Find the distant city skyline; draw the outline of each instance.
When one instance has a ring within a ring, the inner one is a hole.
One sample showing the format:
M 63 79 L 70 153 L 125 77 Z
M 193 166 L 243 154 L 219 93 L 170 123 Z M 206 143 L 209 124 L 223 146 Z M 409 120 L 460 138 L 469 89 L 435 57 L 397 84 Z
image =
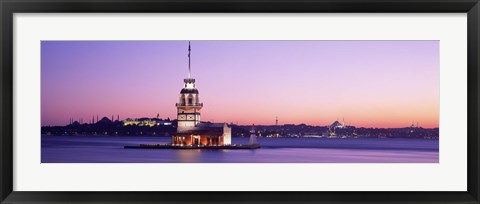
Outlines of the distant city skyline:
M 202 110 L 202 121 L 231 122 L 243 125 L 274 125 L 278 116 L 278 124 L 304 124 L 322 126 L 329 125 L 335 120 L 359 127 L 397 128 L 419 123 L 421 127 L 432 128 L 439 126 L 439 41 L 192 41 L 192 72 L 204 106 Z M 156 117 L 176 119 L 176 103 L 188 71 L 188 41 L 42 41 L 41 52 L 41 126 L 66 125 L 72 117 L 77 120 L 81 117 L 86 124 L 96 115 L 123 119 L 127 118 Z

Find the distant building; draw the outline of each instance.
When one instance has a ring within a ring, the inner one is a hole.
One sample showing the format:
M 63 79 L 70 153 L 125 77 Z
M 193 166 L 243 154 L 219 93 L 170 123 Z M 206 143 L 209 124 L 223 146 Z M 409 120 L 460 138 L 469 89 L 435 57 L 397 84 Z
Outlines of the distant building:
M 329 129 L 344 128 L 345 127 L 344 124 L 340 123 L 338 120 L 334 122 L 329 126 L 331 128 Z
M 144 118 L 134 119 L 128 118 L 122 121 L 124 126 L 132 125 L 139 126 L 149 126 L 149 127 L 165 125 L 172 125 L 172 122 L 167 120 L 163 120 L 156 118 Z
M 341 123 L 337 120 L 334 122 L 329 126 L 328 125 L 329 129 L 333 130 L 335 129 L 350 128 L 355 128 L 355 126 L 347 125 L 346 125 L 344 120 L 343 119 L 343 123 Z
M 339 131 L 343 136 L 348 135 L 354 134 L 354 132 L 355 126 L 348 126 L 346 125 L 344 119 L 342 124 L 337 120 L 332 123 L 332 124 L 328 126 L 328 130 L 326 133 L 321 135 L 325 135 L 329 137 L 334 137 L 338 136 Z
M 179 101 L 176 105 L 177 109 L 177 133 L 172 135 L 172 145 L 189 146 L 214 146 L 231 145 L 231 127 L 225 123 L 201 123 L 200 118 L 200 112 L 203 106 L 199 99 L 199 92 L 195 86 L 195 79 L 191 78 L 190 55 L 191 48 L 189 43 L 188 55 L 189 59 L 189 63 L 188 78 L 184 79 L 184 86 L 180 92 Z
M 103 117 L 103 118 L 96 123 L 96 124 L 103 125 L 112 123 L 114 121 L 111 120 L 107 117 Z

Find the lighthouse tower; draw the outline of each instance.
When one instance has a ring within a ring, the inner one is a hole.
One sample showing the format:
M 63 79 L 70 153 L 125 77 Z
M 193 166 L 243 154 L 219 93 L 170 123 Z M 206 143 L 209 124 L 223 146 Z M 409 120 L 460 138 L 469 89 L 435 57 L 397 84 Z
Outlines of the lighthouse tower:
M 191 60 L 190 54 L 191 50 L 190 42 L 189 41 L 188 56 L 189 63 L 188 68 L 188 77 L 184 81 L 184 86 L 181 91 L 179 97 L 179 103 L 176 104 L 177 110 L 177 117 L 178 123 L 177 128 L 177 132 L 183 132 L 193 128 L 197 126 L 200 122 L 200 111 L 203 106 L 203 104 L 199 102 L 199 93 L 195 86 L 195 79 L 191 77 L 191 64 L 190 60 Z
M 257 144 L 256 135 L 255 129 L 255 125 L 252 125 L 252 127 L 250 131 L 250 134 L 249 145 L 255 145 Z

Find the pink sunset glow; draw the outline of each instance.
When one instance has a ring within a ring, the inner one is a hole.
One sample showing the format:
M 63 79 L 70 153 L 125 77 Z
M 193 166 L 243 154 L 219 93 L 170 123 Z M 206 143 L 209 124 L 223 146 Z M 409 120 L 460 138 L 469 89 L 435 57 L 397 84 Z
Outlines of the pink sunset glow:
M 202 121 L 231 122 L 243 125 L 258 124 L 269 125 L 274 123 L 277 115 L 280 124 L 328 125 L 337 119 L 358 127 L 406 127 L 414 123 L 426 128 L 439 127 L 439 41 L 192 41 L 192 76 L 200 93 L 200 99 L 204 106 L 202 110 Z M 120 119 L 146 117 L 157 117 L 175 119 L 178 97 L 188 70 L 188 41 L 43 41 L 41 48 L 41 93 L 42 125 L 66 125 L 72 117 L 76 120 L 83 118 L 83 122 L 89 122 L 93 116 L 108 117 L 120 115 Z

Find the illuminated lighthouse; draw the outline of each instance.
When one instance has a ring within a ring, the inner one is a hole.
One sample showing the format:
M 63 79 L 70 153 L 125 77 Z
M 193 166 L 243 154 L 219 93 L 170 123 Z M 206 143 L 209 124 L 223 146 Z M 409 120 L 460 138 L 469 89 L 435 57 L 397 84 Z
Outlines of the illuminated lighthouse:
M 176 146 L 199 147 L 222 146 L 231 145 L 231 127 L 225 123 L 214 123 L 206 122 L 202 123 L 200 119 L 200 111 L 203 106 L 199 99 L 199 92 L 195 86 L 195 79 L 191 78 L 191 46 L 189 41 L 188 54 L 189 63 L 188 68 L 188 77 L 184 81 L 184 85 L 180 92 L 179 99 L 179 103 L 176 103 L 177 111 L 177 132 L 172 135 L 172 145 Z
M 196 127 L 200 122 L 200 111 L 203 106 L 203 104 L 199 102 L 199 92 L 195 86 L 195 79 L 191 77 L 191 47 L 189 41 L 188 56 L 189 61 L 188 70 L 188 77 L 184 81 L 184 86 L 180 92 L 179 101 L 176 105 L 177 109 L 177 119 L 178 121 L 177 132 L 183 132 L 192 128 Z
M 176 105 L 177 111 L 177 132 L 172 133 L 171 144 L 142 144 L 139 146 L 125 146 L 125 148 L 153 148 L 176 149 L 253 149 L 260 148 L 260 145 L 256 143 L 256 135 L 252 134 L 249 145 L 237 144 L 232 144 L 232 129 L 231 125 L 224 123 L 201 122 L 200 117 L 200 111 L 203 106 L 199 99 L 199 92 L 195 85 L 195 80 L 191 76 L 191 45 L 189 41 L 188 50 L 188 77 L 184 79 L 184 85 L 181 90 L 179 96 L 179 101 Z

